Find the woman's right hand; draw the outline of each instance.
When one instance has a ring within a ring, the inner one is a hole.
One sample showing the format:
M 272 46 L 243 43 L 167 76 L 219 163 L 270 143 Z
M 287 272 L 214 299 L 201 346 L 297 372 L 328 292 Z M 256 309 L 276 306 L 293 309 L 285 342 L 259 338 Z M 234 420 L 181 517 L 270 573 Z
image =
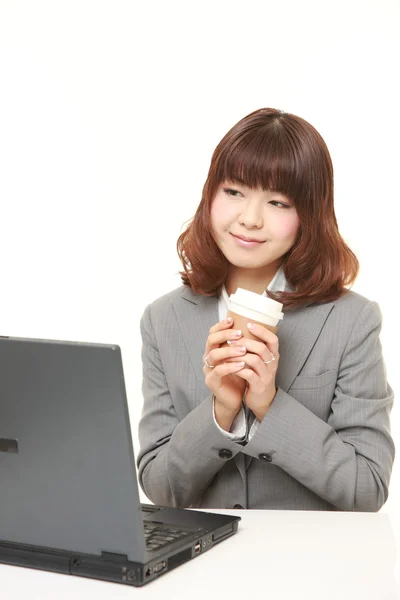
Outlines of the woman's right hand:
M 228 432 L 235 417 L 242 407 L 242 399 L 245 387 L 245 381 L 234 374 L 243 368 L 243 357 L 247 349 L 241 350 L 239 346 L 219 346 L 229 340 L 239 340 L 242 336 L 242 331 L 238 336 L 232 328 L 233 321 L 228 322 L 224 320 L 211 327 L 207 341 L 203 361 L 207 358 L 208 363 L 215 366 L 211 369 L 204 364 L 203 370 L 207 387 L 212 391 L 215 397 L 214 406 L 216 420 L 220 426 Z M 225 362 L 228 358 L 231 362 Z

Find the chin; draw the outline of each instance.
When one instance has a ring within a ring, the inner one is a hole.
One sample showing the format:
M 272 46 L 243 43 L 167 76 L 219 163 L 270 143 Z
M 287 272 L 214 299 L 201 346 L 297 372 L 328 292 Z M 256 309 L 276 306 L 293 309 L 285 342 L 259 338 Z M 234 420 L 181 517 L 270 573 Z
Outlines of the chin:
M 271 261 L 267 259 L 256 261 L 252 260 L 251 257 L 243 259 L 237 257 L 230 256 L 225 254 L 226 259 L 234 266 L 240 268 L 260 268 L 270 264 Z

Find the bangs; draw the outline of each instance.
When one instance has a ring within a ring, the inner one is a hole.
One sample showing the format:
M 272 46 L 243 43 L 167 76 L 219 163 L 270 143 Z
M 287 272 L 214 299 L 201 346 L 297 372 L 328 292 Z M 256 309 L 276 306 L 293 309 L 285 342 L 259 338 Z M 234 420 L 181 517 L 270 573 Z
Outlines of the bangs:
M 260 188 L 267 191 L 274 191 L 284 194 L 294 202 L 304 193 L 306 184 L 304 168 L 300 168 L 300 161 L 293 145 L 293 141 L 287 137 L 284 130 L 278 126 L 265 128 L 261 131 L 248 130 L 243 133 L 234 141 L 223 146 L 220 155 L 216 172 L 216 177 L 218 184 L 228 180 L 234 183 L 241 184 L 253 189 Z

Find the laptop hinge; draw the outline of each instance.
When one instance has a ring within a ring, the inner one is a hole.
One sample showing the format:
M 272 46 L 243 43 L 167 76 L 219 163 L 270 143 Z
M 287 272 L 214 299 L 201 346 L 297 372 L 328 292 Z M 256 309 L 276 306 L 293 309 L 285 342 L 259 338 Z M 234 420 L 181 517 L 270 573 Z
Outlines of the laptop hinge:
M 117 563 L 122 562 L 127 563 L 128 559 L 127 555 L 114 553 L 110 552 L 102 551 L 101 554 L 102 559 L 109 561 L 115 562 Z

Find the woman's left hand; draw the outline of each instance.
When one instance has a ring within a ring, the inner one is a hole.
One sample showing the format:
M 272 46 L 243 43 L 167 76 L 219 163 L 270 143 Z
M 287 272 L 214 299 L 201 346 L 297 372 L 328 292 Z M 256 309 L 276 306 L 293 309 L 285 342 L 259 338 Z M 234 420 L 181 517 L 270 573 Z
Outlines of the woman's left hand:
M 250 328 L 252 334 L 261 340 L 259 341 L 244 336 L 237 341 L 233 341 L 228 345 L 235 346 L 245 346 L 248 352 L 240 358 L 248 365 L 234 374 L 247 382 L 247 388 L 245 392 L 245 402 L 255 415 L 257 419 L 261 422 L 270 407 L 277 392 L 275 382 L 275 378 L 279 362 L 279 340 L 277 336 L 267 329 L 260 325 L 252 323 L 253 328 Z M 272 360 L 271 351 L 276 359 L 268 364 L 263 362 Z

